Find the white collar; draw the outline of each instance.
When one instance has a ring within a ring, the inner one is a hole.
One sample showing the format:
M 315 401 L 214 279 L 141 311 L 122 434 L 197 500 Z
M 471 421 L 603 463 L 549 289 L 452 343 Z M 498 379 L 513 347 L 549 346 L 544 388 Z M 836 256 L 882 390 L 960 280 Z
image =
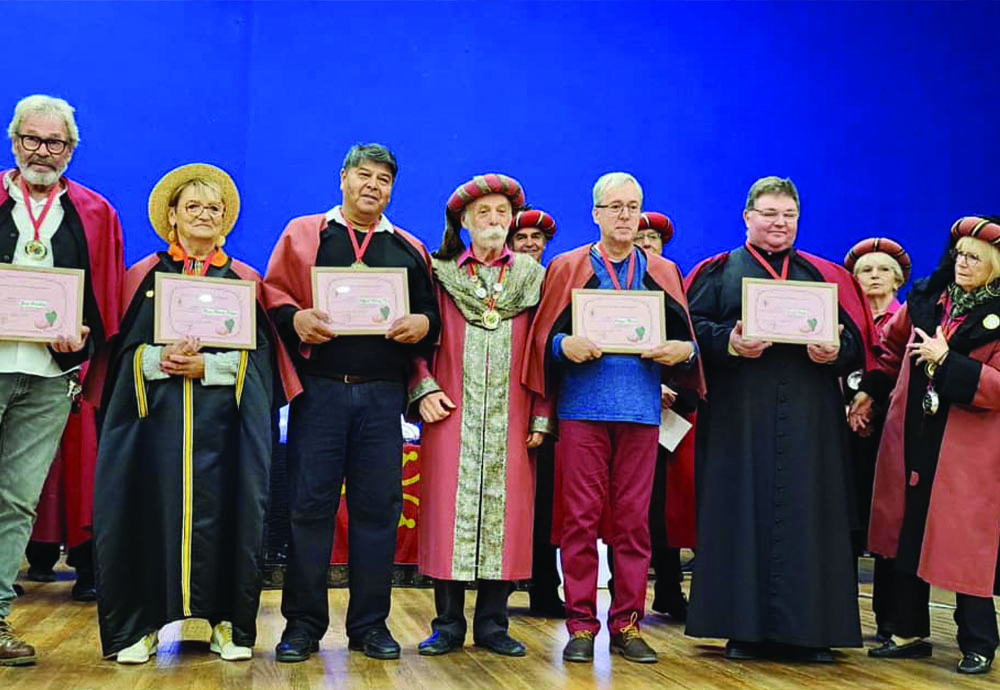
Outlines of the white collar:
M 325 216 L 327 221 L 334 221 L 346 227 L 347 223 L 342 213 L 341 206 L 337 205 L 327 212 Z M 396 232 L 394 226 L 384 214 L 380 216 L 380 218 L 374 229 L 375 232 L 382 231 L 392 233 Z
M 7 191 L 9 196 L 13 198 L 16 202 L 24 203 L 24 196 L 20 185 L 13 182 L 13 178 L 15 170 L 10 170 L 3 177 L 3 184 Z M 66 193 L 67 189 L 64 185 L 63 187 L 60 180 L 60 192 L 55 196 L 59 197 Z M 29 197 L 35 205 L 43 204 L 47 203 L 47 199 L 37 200 Z

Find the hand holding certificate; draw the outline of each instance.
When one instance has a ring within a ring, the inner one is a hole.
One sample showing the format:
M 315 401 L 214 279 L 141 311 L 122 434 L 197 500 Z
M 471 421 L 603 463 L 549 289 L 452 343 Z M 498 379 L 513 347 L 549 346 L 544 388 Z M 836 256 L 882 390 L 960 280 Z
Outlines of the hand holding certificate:
M 573 334 L 587 338 L 604 353 L 643 354 L 662 345 L 666 337 L 663 293 L 648 291 L 625 291 L 574 289 L 572 293 L 572 312 Z
M 820 282 L 743 278 L 742 323 L 742 339 L 750 340 L 797 344 L 834 346 L 839 344 L 838 297 L 836 284 Z
M 81 340 L 83 305 L 84 271 L 79 269 L 43 268 L 27 268 L 0 263 L 0 340 L 11 340 L 56 343 L 62 341 L 75 342 Z
M 235 349 L 256 349 L 256 284 L 251 281 L 191 276 L 158 272 L 155 276 L 155 292 L 154 343 L 167 344 L 185 340 L 190 337 L 197 338 L 203 347 L 217 347 Z
M 391 324 L 409 313 L 408 285 L 405 268 L 371 268 L 363 266 L 354 266 L 349 268 L 312 267 L 313 293 L 313 307 L 325 313 L 330 318 L 325 326 L 336 335 L 385 335 Z

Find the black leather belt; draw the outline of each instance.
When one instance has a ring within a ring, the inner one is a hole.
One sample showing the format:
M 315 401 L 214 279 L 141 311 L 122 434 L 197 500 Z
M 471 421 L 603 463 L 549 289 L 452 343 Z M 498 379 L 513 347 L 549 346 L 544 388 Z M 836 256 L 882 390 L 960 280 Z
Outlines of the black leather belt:
M 350 375 L 341 375 L 334 379 L 345 384 L 361 384 L 381 381 L 385 381 L 388 379 L 373 378 Z

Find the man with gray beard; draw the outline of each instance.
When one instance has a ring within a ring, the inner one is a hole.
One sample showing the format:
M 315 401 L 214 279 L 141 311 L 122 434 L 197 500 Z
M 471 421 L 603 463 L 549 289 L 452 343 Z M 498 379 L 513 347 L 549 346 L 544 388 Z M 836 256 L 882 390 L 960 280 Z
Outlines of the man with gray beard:
M 475 644 L 503 656 L 524 656 L 526 647 L 509 635 L 508 602 L 512 581 L 530 578 L 535 475 L 531 453 L 554 428 L 544 403 L 519 382 L 529 325 L 540 296 L 545 270 L 528 255 L 513 253 L 504 245 L 514 212 L 524 206 L 524 192 L 517 181 L 503 174 L 482 174 L 457 188 L 448 202 L 446 230 L 441 248 L 434 254 L 433 267 L 442 321 L 442 334 L 430 366 L 421 360 L 410 385 L 410 403 L 417 404 L 423 422 L 419 566 L 422 573 L 434 579 L 436 616 L 432 623 L 433 634 L 419 646 L 420 655 L 442 655 L 463 646 L 467 627 L 464 611 L 465 581 L 475 581 L 479 585 L 472 633 Z M 461 235 L 464 228 L 472 243 L 467 249 Z
M 103 197 L 63 176 L 80 140 L 73 109 L 65 100 L 36 94 L 18 102 L 8 132 L 18 168 L 0 173 L 0 271 L 11 265 L 29 269 L 74 268 L 84 270 L 83 323 L 80 335 L 48 342 L 0 340 L 0 665 L 31 665 L 37 660 L 34 648 L 16 637 L 8 619 L 15 596 L 13 587 L 32 528 L 37 503 L 73 403 L 80 390 L 80 371 L 96 347 L 116 333 L 121 310 L 120 295 L 124 276 L 123 239 L 117 212 Z

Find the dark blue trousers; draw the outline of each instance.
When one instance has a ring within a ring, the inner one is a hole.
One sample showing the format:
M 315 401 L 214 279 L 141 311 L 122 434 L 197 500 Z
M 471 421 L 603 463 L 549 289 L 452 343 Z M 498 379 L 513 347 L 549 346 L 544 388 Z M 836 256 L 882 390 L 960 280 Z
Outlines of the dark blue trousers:
M 287 621 L 286 631 L 299 630 L 318 640 L 324 636 L 329 624 L 327 579 L 342 485 L 346 479 L 346 495 L 349 512 L 349 579 L 350 597 L 345 626 L 349 638 L 361 638 L 370 628 L 384 625 L 390 611 L 391 579 L 402 500 L 402 439 L 400 417 L 405 405 L 405 383 L 384 381 L 350 384 L 330 378 L 302 376 L 304 392 L 290 404 L 288 446 L 289 507 L 291 528 L 288 560 L 281 610 Z

